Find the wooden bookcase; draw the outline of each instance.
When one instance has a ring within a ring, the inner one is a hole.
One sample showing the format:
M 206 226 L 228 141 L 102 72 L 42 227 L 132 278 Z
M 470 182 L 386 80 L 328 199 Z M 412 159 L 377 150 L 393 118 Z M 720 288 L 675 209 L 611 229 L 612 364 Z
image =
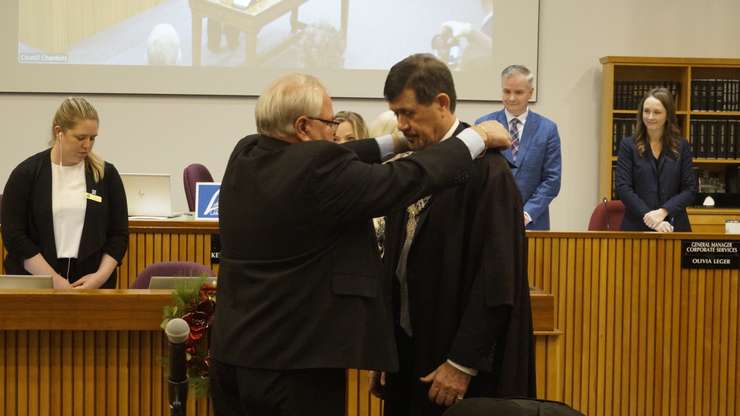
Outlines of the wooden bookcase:
M 615 108 L 615 91 L 617 84 L 625 81 L 646 82 L 673 82 L 678 84 L 677 105 L 677 117 L 682 136 L 691 141 L 691 131 L 692 121 L 707 120 L 740 120 L 740 111 L 706 111 L 692 110 L 692 86 L 698 80 L 707 79 L 740 80 L 740 59 L 668 58 L 607 56 L 600 59 L 603 68 L 600 147 L 599 160 L 599 200 L 604 198 L 612 199 L 614 166 L 617 158 L 613 151 L 614 119 L 637 118 L 637 105 L 630 109 Z M 722 209 L 700 208 L 689 208 L 689 214 L 692 225 L 701 225 L 694 231 L 713 232 L 724 232 L 724 220 L 740 218 L 740 206 Z M 740 166 L 740 158 L 695 158 L 694 163 L 700 170 L 715 171 L 727 171 Z M 740 140 L 740 131 L 735 130 L 735 140 Z

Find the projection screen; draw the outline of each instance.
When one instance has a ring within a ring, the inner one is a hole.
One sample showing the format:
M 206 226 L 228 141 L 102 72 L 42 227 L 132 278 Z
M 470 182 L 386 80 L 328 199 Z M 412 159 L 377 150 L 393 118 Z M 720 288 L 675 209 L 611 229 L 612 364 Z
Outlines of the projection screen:
M 259 95 L 271 81 L 284 72 L 305 72 L 317 75 L 335 97 L 380 98 L 387 70 L 396 62 L 413 53 L 431 53 L 448 63 L 454 74 L 459 98 L 465 100 L 497 100 L 500 96 L 499 72 L 506 66 L 515 63 L 525 65 L 537 73 L 539 0 L 145 0 L 5 0 L 0 18 L 0 92 L 223 95 Z

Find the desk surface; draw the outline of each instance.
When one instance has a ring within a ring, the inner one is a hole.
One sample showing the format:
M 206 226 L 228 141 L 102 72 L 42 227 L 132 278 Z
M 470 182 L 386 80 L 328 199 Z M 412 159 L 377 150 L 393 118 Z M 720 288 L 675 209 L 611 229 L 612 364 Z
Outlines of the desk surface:
M 171 290 L 131 289 L 126 290 L 116 289 L 84 290 L 76 289 L 48 290 L 0 290 L 0 330 L 76 330 L 91 331 L 126 330 L 159 331 L 164 307 L 172 303 Z M 539 291 L 532 291 L 533 319 L 535 330 L 545 335 L 556 334 L 554 326 L 554 299 L 552 295 Z

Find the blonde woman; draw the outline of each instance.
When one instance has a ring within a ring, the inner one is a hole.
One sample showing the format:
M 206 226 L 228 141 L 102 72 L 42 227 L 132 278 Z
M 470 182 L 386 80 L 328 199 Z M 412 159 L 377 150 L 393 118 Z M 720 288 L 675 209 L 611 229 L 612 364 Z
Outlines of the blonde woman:
M 335 114 L 334 121 L 339 122 L 334 133 L 334 140 L 338 143 L 344 143 L 353 140 L 369 138 L 368 131 L 363 117 L 357 113 L 349 111 L 341 111 Z
M 55 288 L 115 288 L 117 278 L 115 269 L 127 250 L 128 228 L 126 198 L 120 177 L 114 166 L 98 157 L 92 150 L 98 134 L 99 117 L 94 107 L 84 98 L 65 98 L 53 118 L 49 148 L 26 159 L 13 170 L 5 186 L 2 216 L 2 236 L 8 253 L 4 262 L 6 272 L 12 274 L 52 275 Z

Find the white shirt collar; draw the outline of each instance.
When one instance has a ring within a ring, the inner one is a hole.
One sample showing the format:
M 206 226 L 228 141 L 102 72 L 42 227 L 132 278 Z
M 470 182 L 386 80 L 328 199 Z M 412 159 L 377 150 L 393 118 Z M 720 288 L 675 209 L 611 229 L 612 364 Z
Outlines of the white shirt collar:
M 529 111 L 528 106 L 527 108 L 523 113 L 516 117 L 507 110 L 505 108 L 505 113 L 507 121 L 507 124 L 510 125 L 513 118 L 517 118 L 520 122 L 522 126 L 526 123 L 527 116 Z
M 459 119 L 456 118 L 455 121 L 451 127 L 443 137 L 440 141 L 440 142 L 445 140 L 453 136 L 454 133 L 457 129 L 460 123 Z

